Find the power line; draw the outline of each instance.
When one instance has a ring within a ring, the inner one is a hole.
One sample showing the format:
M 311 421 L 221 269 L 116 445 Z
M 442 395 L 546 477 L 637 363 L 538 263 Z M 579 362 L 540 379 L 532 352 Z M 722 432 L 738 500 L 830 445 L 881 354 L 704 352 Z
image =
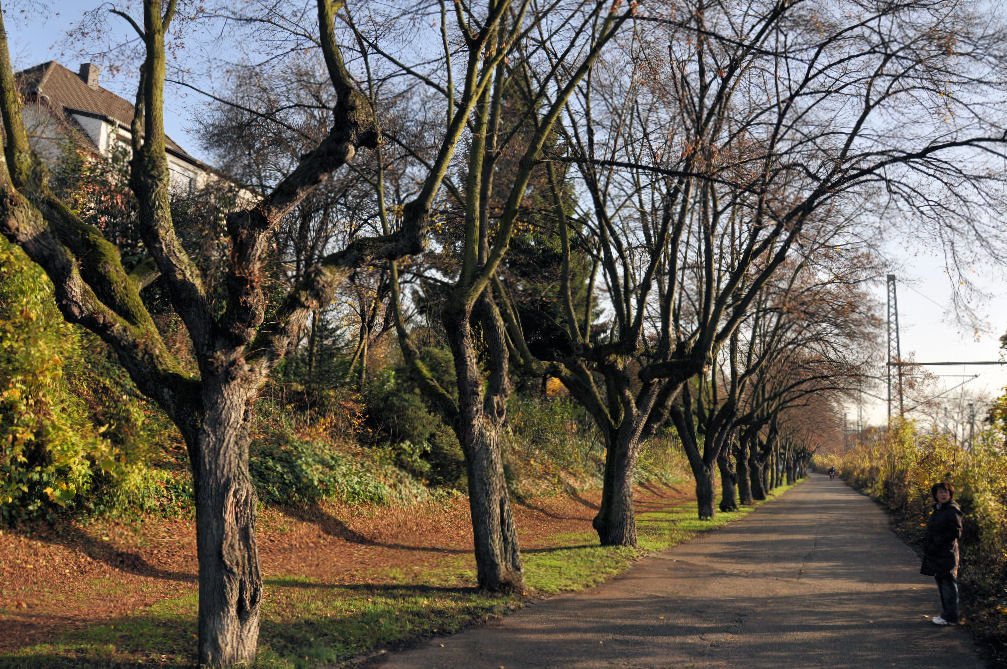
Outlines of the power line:
M 902 284 L 907 288 L 921 297 L 929 301 L 935 305 L 943 310 L 947 308 L 946 306 L 938 302 L 929 296 L 908 284 Z
M 1007 365 L 1007 361 L 945 361 L 927 362 L 905 361 L 889 361 L 887 365 L 896 367 L 911 366 L 951 366 L 955 365 L 972 366 L 995 365 Z
M 912 411 L 922 406 L 928 402 L 938 399 L 959 388 L 964 386 L 976 378 L 978 378 L 978 375 L 972 375 L 972 377 L 965 380 L 956 385 L 951 387 L 932 397 L 923 401 L 907 410 L 905 411 Z
M 896 278 L 894 274 L 887 274 L 887 342 L 888 346 L 887 377 L 888 394 L 887 403 L 889 428 L 891 423 L 893 397 L 896 381 L 898 386 L 899 416 L 904 416 L 905 412 L 903 389 L 903 368 L 933 366 L 1000 366 L 1007 365 L 1007 360 L 987 361 L 931 361 L 925 362 L 901 360 L 896 285 Z M 976 374 L 927 401 L 935 400 L 962 386 L 980 376 Z M 910 286 L 910 289 L 942 308 L 940 304 Z M 912 411 L 918 408 L 920 403 L 907 410 Z

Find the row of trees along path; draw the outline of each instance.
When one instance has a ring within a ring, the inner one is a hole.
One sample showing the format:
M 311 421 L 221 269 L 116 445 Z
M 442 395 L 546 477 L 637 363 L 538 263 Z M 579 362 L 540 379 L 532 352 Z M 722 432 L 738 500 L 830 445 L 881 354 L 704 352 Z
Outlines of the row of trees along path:
M 890 531 L 887 517 L 879 507 L 838 480 L 813 475 L 808 481 L 740 521 L 641 562 L 628 573 L 600 587 L 532 605 L 497 622 L 450 637 L 434 639 L 418 649 L 377 659 L 371 666 L 386 669 L 436 667 L 441 669 L 491 667 L 644 667 L 777 669 L 781 667 L 979 669 L 984 666 L 965 628 L 937 628 L 929 620 L 940 608 L 932 578 L 919 575 L 917 556 Z

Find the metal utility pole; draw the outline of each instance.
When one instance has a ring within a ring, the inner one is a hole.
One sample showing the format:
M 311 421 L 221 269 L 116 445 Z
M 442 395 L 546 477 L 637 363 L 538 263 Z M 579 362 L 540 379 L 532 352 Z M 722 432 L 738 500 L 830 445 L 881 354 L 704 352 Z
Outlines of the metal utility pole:
M 901 363 L 896 286 L 896 279 L 894 274 L 887 274 L 887 316 L 888 352 L 887 378 L 888 394 L 888 422 L 889 428 L 891 423 L 893 386 L 893 368 L 897 368 L 898 397 L 899 401 L 899 416 L 902 417 L 904 413 L 903 394 L 903 375 Z
M 857 425 L 858 441 L 862 438 L 863 432 L 863 405 L 862 388 L 858 388 Z
M 971 401 L 968 405 L 969 415 L 969 428 L 968 447 L 970 451 L 974 449 L 975 423 L 976 421 L 976 405 Z

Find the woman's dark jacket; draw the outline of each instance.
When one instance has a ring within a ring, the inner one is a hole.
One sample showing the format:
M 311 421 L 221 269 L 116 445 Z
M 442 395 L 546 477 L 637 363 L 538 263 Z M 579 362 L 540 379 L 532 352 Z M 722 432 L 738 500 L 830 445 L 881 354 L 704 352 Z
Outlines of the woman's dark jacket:
M 924 557 L 923 572 L 939 575 L 951 574 L 957 577 L 959 558 L 959 551 L 958 542 L 962 533 L 962 511 L 956 502 L 951 501 L 942 505 L 936 505 L 927 523 L 926 533 L 924 541 Z

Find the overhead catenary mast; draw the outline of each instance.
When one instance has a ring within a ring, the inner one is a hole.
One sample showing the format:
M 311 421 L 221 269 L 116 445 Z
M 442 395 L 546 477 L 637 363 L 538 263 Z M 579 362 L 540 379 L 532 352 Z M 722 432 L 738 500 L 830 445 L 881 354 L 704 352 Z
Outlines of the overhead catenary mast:
M 893 385 L 897 382 L 897 387 L 900 418 L 904 416 L 903 367 L 935 366 L 980 366 L 1003 365 L 1007 364 L 1006 360 L 992 361 L 963 361 L 903 362 L 901 357 L 896 286 L 896 279 L 894 274 L 887 274 L 887 324 L 888 346 L 887 377 L 888 394 L 887 398 L 888 418 L 889 428 L 891 424 L 893 397 Z M 896 370 L 897 377 L 893 379 L 893 369 Z M 970 380 L 975 378 L 979 375 L 969 375 Z M 910 410 L 917 408 L 913 406 Z
M 897 370 L 897 374 L 899 409 L 899 418 L 903 417 L 904 412 L 903 393 L 903 375 L 901 361 L 896 287 L 894 274 L 887 274 L 887 329 L 888 349 L 887 382 L 888 397 L 887 401 L 888 415 L 888 424 L 890 428 L 892 415 L 893 381 L 893 368 Z

